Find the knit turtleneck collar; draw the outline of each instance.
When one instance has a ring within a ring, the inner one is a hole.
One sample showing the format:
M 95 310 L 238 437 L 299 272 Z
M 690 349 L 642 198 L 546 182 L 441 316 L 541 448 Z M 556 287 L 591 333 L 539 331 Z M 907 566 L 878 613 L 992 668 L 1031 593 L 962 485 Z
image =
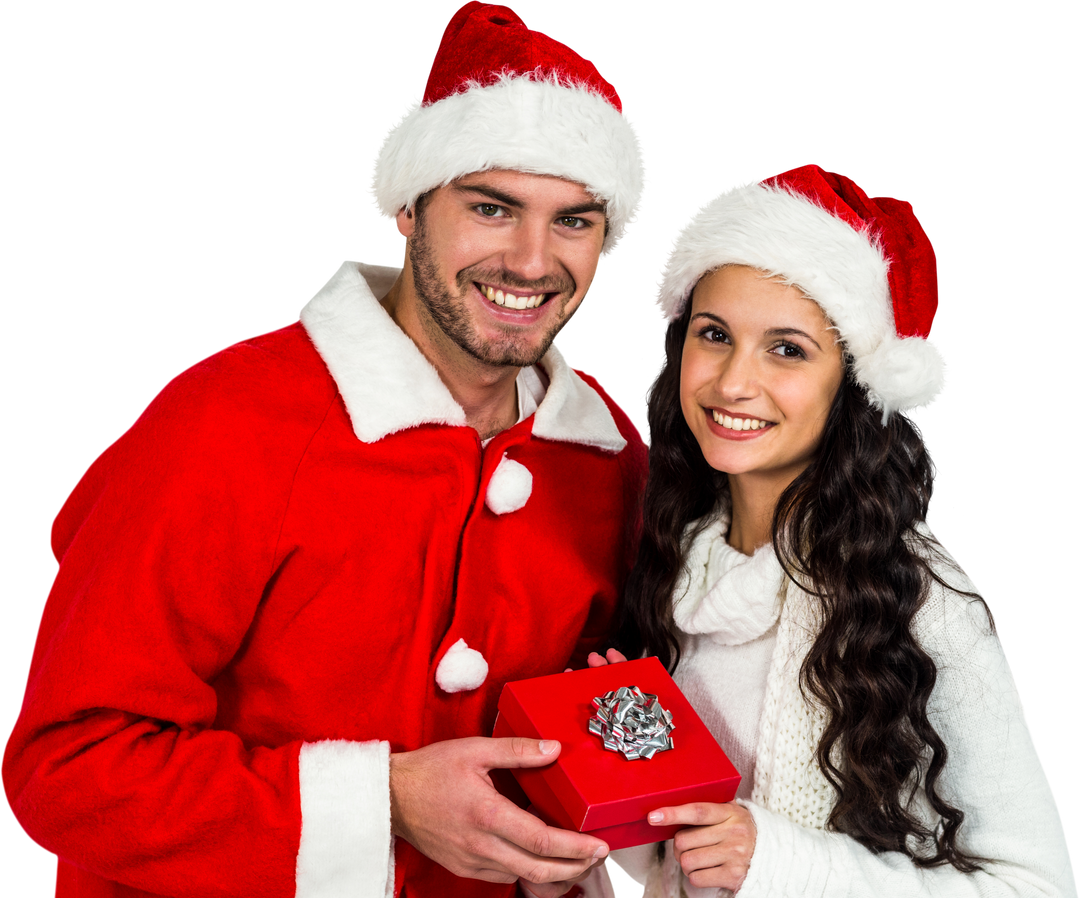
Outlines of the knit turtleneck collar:
M 784 573 L 770 544 L 760 548 L 750 557 L 729 546 L 726 537 L 730 521 L 728 512 L 721 512 L 696 535 L 687 552 L 686 569 L 676 588 L 673 611 L 675 624 L 685 633 L 706 635 L 722 645 L 737 645 L 756 639 L 767 631 L 778 619 L 782 604 Z

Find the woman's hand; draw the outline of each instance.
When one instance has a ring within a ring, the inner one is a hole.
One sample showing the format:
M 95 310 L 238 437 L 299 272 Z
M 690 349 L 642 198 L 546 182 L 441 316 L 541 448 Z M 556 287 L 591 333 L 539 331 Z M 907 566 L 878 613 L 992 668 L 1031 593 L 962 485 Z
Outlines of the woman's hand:
M 675 856 L 692 885 L 697 887 L 724 888 L 737 891 L 746 877 L 756 844 L 756 829 L 751 813 L 736 803 L 693 803 L 681 806 L 660 808 L 648 815 L 649 823 L 656 825 L 686 824 L 687 828 L 680 830 L 674 837 Z
M 628 660 L 625 655 L 613 648 L 609 648 L 603 656 L 596 652 L 591 652 L 587 658 L 588 667 L 592 668 L 604 666 L 608 664 L 620 663 Z M 568 673 L 572 672 L 573 668 L 566 668 L 564 672 Z
M 628 660 L 625 655 L 613 648 L 609 648 L 603 656 L 596 652 L 591 652 L 587 659 L 588 666 L 592 668 L 604 666 L 608 664 L 612 664 L 624 662 Z

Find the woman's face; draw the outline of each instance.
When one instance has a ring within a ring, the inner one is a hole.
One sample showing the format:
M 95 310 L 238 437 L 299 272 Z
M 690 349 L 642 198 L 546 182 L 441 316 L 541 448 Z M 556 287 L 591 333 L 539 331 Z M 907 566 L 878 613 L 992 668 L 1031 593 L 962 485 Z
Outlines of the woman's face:
M 765 277 L 760 271 L 743 266 L 728 266 L 709 273 L 697 283 L 692 296 L 692 312 L 683 352 L 680 395 L 683 414 L 710 466 L 733 477 L 762 476 L 785 487 L 811 462 L 817 452 L 831 405 L 844 377 L 842 349 L 821 308 L 797 288 Z

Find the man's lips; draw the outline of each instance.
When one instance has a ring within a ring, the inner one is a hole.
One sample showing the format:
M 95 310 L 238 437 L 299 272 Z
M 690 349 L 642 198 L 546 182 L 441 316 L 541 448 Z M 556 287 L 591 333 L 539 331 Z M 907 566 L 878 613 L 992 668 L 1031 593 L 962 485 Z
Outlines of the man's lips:
M 552 293 L 546 292 L 513 292 L 508 289 L 478 282 L 474 282 L 479 291 L 491 302 L 504 308 L 521 310 L 535 308 L 545 303 Z

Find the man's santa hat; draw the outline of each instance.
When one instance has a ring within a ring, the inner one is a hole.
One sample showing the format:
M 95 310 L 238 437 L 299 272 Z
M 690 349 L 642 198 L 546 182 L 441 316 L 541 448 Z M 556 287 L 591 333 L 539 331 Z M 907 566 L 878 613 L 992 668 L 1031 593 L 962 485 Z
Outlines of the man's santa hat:
M 908 203 L 887 197 L 870 198 L 851 180 L 813 165 L 797 168 L 763 182 L 730 191 L 707 205 L 681 234 L 667 265 L 659 301 L 669 321 L 680 317 L 696 283 L 710 271 L 725 265 L 747 265 L 797 287 L 821 306 L 853 360 L 855 379 L 865 388 L 871 404 L 883 411 L 884 416 L 928 403 L 943 387 L 944 364 L 939 352 L 926 340 L 937 305 L 936 261 L 933 248 Z
M 614 88 L 600 76 L 593 64 L 559 42 L 529 29 L 509 7 L 471 2 L 460 9 L 448 25 L 432 67 L 423 99 L 388 136 L 377 160 L 374 187 L 380 209 L 390 217 L 413 205 L 420 195 L 472 172 L 501 169 L 556 176 L 583 184 L 592 195 L 605 202 L 608 230 L 604 245 L 605 252 L 618 240 L 637 206 L 643 182 L 640 154 L 634 132 L 621 113 L 621 102 Z

